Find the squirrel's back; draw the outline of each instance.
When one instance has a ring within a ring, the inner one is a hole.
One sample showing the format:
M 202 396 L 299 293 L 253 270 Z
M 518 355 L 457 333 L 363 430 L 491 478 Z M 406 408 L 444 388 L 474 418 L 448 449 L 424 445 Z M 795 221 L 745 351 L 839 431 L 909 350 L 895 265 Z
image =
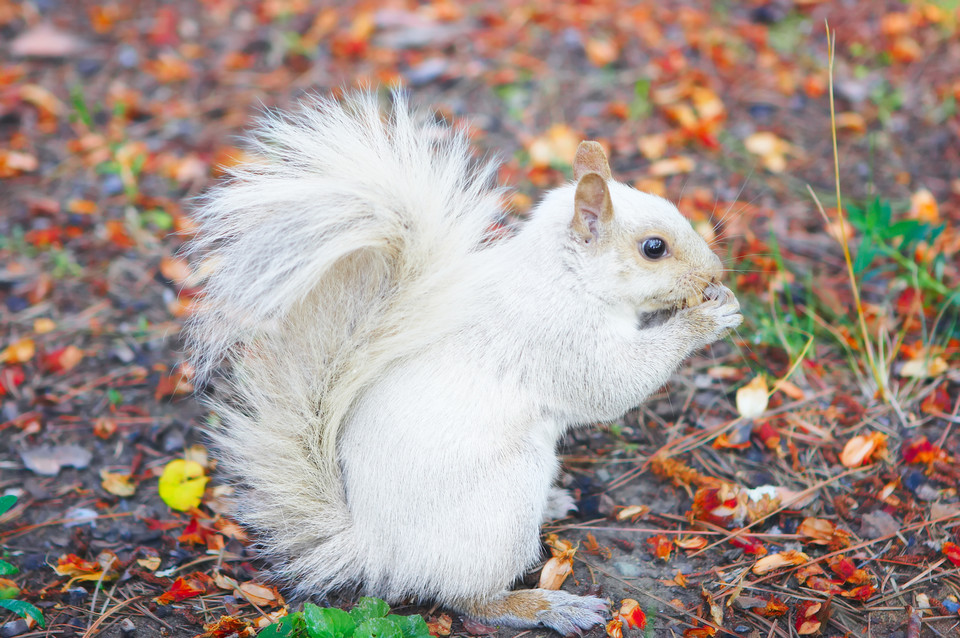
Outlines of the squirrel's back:
M 278 577 L 318 593 L 356 581 L 346 504 L 336 454 L 338 432 L 359 394 L 396 360 L 421 350 L 456 327 L 457 298 L 471 254 L 483 249 L 488 231 L 499 216 L 499 191 L 490 187 L 496 165 L 476 165 L 464 134 L 411 112 L 403 95 L 394 93 L 394 106 L 386 116 L 374 92 L 350 94 L 341 101 L 319 98 L 307 99 L 293 115 L 266 115 L 251 137 L 251 160 L 230 169 L 230 180 L 207 195 L 197 215 L 198 236 L 191 246 L 206 277 L 204 294 L 186 332 L 198 377 L 212 382 L 211 403 L 221 422 L 212 432 L 222 465 L 238 486 L 236 517 L 252 529 L 265 555 L 273 559 Z

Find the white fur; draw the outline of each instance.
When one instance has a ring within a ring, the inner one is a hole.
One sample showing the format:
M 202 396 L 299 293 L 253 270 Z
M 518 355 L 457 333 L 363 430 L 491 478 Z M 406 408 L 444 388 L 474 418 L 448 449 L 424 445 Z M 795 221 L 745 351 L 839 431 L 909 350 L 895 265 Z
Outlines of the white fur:
M 401 96 L 385 120 L 373 94 L 357 94 L 340 103 L 322 99 L 309 101 L 294 116 L 267 118 L 253 139 L 258 162 L 234 169 L 232 182 L 212 192 L 198 216 L 201 232 L 193 248 L 211 264 L 206 296 L 189 332 L 198 371 L 208 378 L 218 366 L 226 370 L 215 406 L 225 424 L 215 434 L 223 463 L 243 487 L 236 516 L 254 530 L 277 575 L 301 595 L 320 594 L 351 583 L 391 600 L 415 596 L 467 610 L 497 599 L 540 558 L 539 530 L 558 465 L 555 444 L 569 427 L 617 417 L 662 385 L 686 356 L 740 322 L 733 299 L 721 295 L 655 326 L 638 330 L 638 315 L 694 277 L 716 276 L 718 261 L 671 204 L 610 181 L 618 233 L 666 232 L 684 253 L 682 271 L 626 266 L 613 254 L 577 244 L 568 227 L 573 214 L 574 186 L 554 190 L 518 234 L 507 240 L 485 244 L 486 231 L 499 215 L 498 192 L 487 186 L 495 167 L 473 168 L 465 136 L 412 116 Z M 540 621 L 559 629 L 596 623 L 596 602 L 570 603 L 557 603 Z

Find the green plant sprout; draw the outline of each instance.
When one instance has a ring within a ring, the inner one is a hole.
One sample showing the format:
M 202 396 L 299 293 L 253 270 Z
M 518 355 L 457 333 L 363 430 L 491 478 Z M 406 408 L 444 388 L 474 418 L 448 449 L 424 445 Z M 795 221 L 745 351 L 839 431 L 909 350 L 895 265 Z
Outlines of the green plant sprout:
M 23 618 L 32 618 L 41 628 L 45 627 L 45 622 L 41 611 L 31 603 L 16 598 L 20 593 L 20 589 L 15 586 L 0 588 L 0 608 L 13 612 Z M 17 500 L 15 495 L 0 496 L 0 517 L 14 506 Z M 19 572 L 18 568 L 5 560 L 0 560 L 0 576 L 9 576 Z
M 307 602 L 302 611 L 289 614 L 276 623 L 268 626 L 257 635 L 261 638 L 430 638 L 429 629 L 421 616 L 416 614 L 407 616 L 388 614 L 391 607 L 381 599 L 364 597 L 348 612 L 335 608 L 322 608 Z

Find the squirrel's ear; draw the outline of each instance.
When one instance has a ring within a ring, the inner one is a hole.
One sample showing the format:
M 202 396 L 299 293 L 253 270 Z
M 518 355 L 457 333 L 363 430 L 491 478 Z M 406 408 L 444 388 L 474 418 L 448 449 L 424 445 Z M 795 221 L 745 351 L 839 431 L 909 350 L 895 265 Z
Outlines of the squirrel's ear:
M 599 235 L 602 228 L 612 222 L 614 214 L 610 195 L 606 179 L 596 172 L 589 172 L 581 177 L 577 185 L 575 196 L 575 211 L 569 227 L 586 243 L 592 243 Z
M 574 179 L 578 181 L 588 173 L 596 173 L 606 180 L 611 180 L 611 172 L 608 161 L 602 146 L 598 142 L 592 141 L 583 141 L 579 144 L 573 164 Z

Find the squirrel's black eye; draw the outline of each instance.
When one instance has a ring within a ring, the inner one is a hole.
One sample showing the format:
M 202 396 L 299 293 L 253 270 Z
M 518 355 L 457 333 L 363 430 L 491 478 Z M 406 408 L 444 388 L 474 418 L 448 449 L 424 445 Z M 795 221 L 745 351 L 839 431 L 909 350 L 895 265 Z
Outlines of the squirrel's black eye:
M 663 239 L 656 237 L 652 237 L 642 241 L 641 246 L 641 251 L 645 257 L 652 260 L 656 260 L 664 257 L 667 253 L 667 244 Z

